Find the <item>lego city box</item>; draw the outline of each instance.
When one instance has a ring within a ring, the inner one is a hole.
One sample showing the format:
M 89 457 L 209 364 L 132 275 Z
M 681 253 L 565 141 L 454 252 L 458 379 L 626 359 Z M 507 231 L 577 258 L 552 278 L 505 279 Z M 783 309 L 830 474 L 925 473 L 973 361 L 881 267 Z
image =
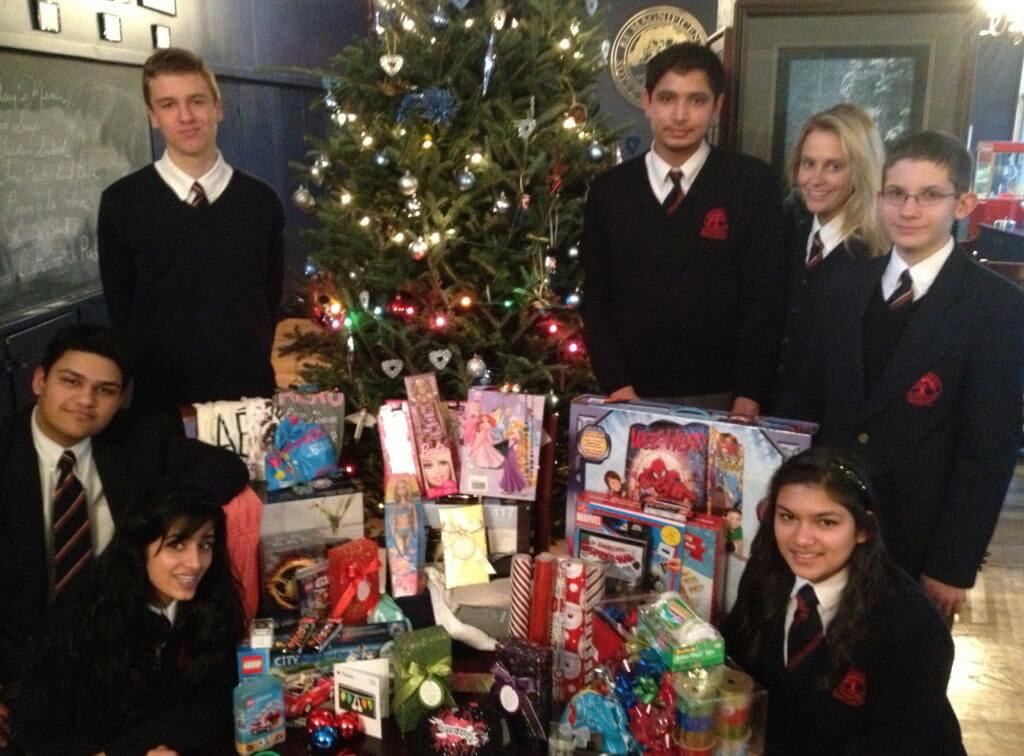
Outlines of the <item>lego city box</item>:
M 767 496 L 771 477 L 785 459 L 809 447 L 817 425 L 763 416 L 750 422 L 730 417 L 728 413 L 654 402 L 605 403 L 603 396 L 582 395 L 570 407 L 569 474 L 566 507 L 566 539 L 570 549 L 575 552 L 577 500 L 583 492 L 601 493 L 613 498 L 620 507 L 684 523 L 693 515 L 714 515 L 726 519 L 724 594 L 726 610 L 733 603 L 751 542 L 758 529 L 758 504 Z

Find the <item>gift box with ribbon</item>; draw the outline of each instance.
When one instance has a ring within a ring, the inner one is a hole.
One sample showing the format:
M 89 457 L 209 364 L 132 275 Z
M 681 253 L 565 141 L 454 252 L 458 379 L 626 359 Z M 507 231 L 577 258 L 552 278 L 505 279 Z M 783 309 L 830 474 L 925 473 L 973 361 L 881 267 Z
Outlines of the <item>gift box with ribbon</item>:
M 414 729 L 422 717 L 444 705 L 454 706 L 450 682 L 452 672 L 451 639 L 442 627 L 436 626 L 405 633 L 395 639 L 392 657 L 395 676 L 392 710 L 393 717 L 402 732 L 408 732 Z
M 517 638 L 504 638 L 498 642 L 495 661 L 491 670 L 494 675 L 494 683 L 490 695 L 496 704 L 496 708 L 514 724 L 510 729 L 517 734 L 517 739 L 527 744 L 530 750 L 538 750 L 541 741 L 545 740 L 551 712 L 552 649 L 548 647 Z
M 489 582 L 489 576 L 495 574 L 494 568 L 487 559 L 487 544 L 482 505 L 477 504 L 442 508 L 439 512 L 442 533 L 443 555 L 446 587 L 450 589 L 462 586 Z
M 379 576 L 380 564 L 377 545 L 369 539 L 362 538 L 334 547 L 328 551 L 328 573 L 330 585 L 330 595 L 331 617 L 347 624 L 365 624 L 368 616 L 378 603 L 380 596 Z

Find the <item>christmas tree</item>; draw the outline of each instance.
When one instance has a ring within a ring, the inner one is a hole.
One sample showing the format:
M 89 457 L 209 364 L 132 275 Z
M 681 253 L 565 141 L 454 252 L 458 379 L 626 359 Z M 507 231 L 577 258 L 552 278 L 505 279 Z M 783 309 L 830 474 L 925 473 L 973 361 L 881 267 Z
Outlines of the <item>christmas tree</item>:
M 322 75 L 326 94 L 315 106 L 329 109 L 332 125 L 326 138 L 316 140 L 294 201 L 317 215 L 318 227 L 309 233 L 309 309 L 323 331 L 296 339 L 290 350 L 315 353 L 320 360 L 303 374 L 312 384 L 343 391 L 356 412 L 372 416 L 385 399 L 404 397 L 403 375 L 435 370 L 445 399 L 464 398 L 470 385 L 491 385 L 547 395 L 553 405 L 594 387 L 581 334 L 578 243 L 587 182 L 615 160 L 614 136 L 597 124 L 592 88 L 609 49 L 594 15 L 597 0 L 374 0 L 370 34 L 344 49 Z M 346 441 L 345 455 L 372 492 L 379 490 L 380 453 L 375 432 Z

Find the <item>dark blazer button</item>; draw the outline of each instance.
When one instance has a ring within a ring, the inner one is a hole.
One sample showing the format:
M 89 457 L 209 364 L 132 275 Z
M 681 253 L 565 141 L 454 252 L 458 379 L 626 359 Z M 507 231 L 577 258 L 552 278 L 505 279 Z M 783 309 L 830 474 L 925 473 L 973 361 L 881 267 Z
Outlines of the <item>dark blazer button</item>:
M 857 441 L 862 444 L 867 444 L 869 441 L 869 435 L 864 432 L 857 435 Z

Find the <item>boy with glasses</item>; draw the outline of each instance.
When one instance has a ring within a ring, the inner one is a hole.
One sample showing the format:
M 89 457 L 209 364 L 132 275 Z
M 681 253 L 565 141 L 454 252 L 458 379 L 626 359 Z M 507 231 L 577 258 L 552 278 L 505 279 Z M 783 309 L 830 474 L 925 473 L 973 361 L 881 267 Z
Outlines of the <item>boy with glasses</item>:
M 1014 470 L 1024 419 L 1024 291 L 980 265 L 955 244 L 951 229 L 974 209 L 976 198 L 970 191 L 972 157 L 957 140 L 946 134 L 927 131 L 903 137 L 888 150 L 879 201 L 883 223 L 893 245 L 890 254 L 853 267 L 829 281 L 818 302 L 808 370 L 798 394 L 785 398 L 781 413 L 819 421 L 818 444 L 860 447 L 874 467 L 883 537 L 894 560 L 921 581 L 922 587 L 948 617 L 957 611 L 983 560 Z

